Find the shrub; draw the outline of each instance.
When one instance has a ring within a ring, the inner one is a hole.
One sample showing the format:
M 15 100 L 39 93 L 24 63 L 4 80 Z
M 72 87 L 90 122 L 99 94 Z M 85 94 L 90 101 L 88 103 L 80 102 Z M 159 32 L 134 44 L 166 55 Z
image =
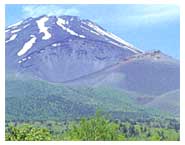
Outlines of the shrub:
M 91 119 L 82 118 L 79 123 L 72 124 L 69 128 L 64 134 L 63 136 L 63 140 L 89 140 L 93 141 L 106 140 L 124 140 L 124 136 L 119 130 L 119 125 L 115 123 L 111 122 L 103 117 L 98 113 L 97 113 L 95 117 L 89 118 Z
M 24 125 L 18 126 L 9 125 L 7 129 L 6 130 L 6 140 L 9 141 L 46 141 L 51 140 L 51 135 L 49 131 L 47 129 L 43 128 L 37 128 L 27 124 L 22 124 Z

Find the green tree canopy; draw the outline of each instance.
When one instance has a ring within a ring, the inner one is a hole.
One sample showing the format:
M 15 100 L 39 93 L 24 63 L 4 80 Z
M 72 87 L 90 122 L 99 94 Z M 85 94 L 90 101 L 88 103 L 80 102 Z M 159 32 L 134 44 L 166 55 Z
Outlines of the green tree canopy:
M 51 136 L 50 132 L 47 129 L 43 128 L 37 128 L 32 126 L 28 124 L 24 124 L 20 126 L 17 126 L 9 125 L 6 131 L 6 140 L 9 141 L 46 141 L 51 140 Z
M 93 117 L 89 119 L 83 118 L 81 119 L 79 123 L 72 124 L 69 128 L 64 134 L 63 139 L 66 140 L 89 140 L 94 141 L 107 140 L 124 140 L 124 136 L 119 130 L 119 125 L 113 122 L 111 122 L 104 117 L 97 113 L 96 116 Z

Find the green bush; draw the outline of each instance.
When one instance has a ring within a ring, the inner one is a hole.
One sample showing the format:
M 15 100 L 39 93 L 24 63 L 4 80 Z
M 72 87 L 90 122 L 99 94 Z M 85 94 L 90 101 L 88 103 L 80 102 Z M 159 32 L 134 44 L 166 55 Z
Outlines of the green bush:
M 95 117 L 89 118 L 91 119 L 82 118 L 79 123 L 72 124 L 69 128 L 64 134 L 63 136 L 63 140 L 84 140 L 89 141 L 87 140 L 94 141 L 106 140 L 108 141 L 113 140 L 111 141 L 118 140 L 124 140 L 124 136 L 119 130 L 119 125 L 115 123 L 111 122 L 103 117 L 98 113 L 97 113 Z
M 17 126 L 9 125 L 7 129 L 6 130 L 6 140 L 9 141 L 47 141 L 51 140 L 51 135 L 49 131 L 47 129 L 43 128 L 37 128 L 32 126 L 28 124 L 24 124 L 20 126 Z

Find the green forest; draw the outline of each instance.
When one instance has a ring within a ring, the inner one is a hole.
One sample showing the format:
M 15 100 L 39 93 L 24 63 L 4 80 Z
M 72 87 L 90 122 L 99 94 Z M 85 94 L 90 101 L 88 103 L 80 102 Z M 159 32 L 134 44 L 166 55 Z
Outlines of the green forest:
M 5 133 L 7 141 L 57 141 L 64 140 L 68 141 L 81 140 L 90 140 L 94 141 L 99 140 L 103 140 L 142 141 L 152 140 L 163 141 L 176 141 L 180 140 L 180 132 L 179 134 L 180 126 L 179 115 L 172 112 L 174 111 L 167 112 L 139 104 L 136 98 L 137 94 L 130 93 L 122 90 L 105 86 L 100 86 L 96 88 L 86 87 L 71 87 L 60 84 L 54 84 L 36 80 L 22 80 L 11 78 L 6 79 L 6 133 Z
M 180 141 L 179 127 L 179 123 L 174 120 L 165 120 L 165 126 L 161 125 L 164 123 L 159 120 L 152 120 L 141 123 L 141 122 L 132 121 L 110 120 L 105 116 L 98 112 L 94 116 L 87 118 L 82 117 L 81 119 L 74 121 L 45 121 L 23 122 L 15 122 L 17 123 L 9 122 L 6 123 L 6 140 L 9 141 L 51 141 L 53 140 L 58 141 L 62 140 L 67 141 L 138 141 L 136 140 L 145 141 L 166 141 L 164 140 L 173 141 Z

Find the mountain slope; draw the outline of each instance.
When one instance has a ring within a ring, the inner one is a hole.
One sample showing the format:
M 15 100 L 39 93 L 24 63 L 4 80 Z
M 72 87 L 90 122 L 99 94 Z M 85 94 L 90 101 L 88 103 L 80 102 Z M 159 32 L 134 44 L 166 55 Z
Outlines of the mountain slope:
M 178 61 L 171 58 L 167 56 L 159 51 L 156 51 L 148 53 L 133 55 L 132 57 L 128 58 L 125 59 L 116 64 L 109 67 L 105 68 L 100 71 L 81 77 L 77 79 L 65 82 L 64 83 L 72 85 L 91 85 L 95 86 L 102 85 L 108 85 L 114 87 L 122 88 L 122 89 L 139 93 L 140 95 L 144 95 L 157 96 L 170 91 L 175 90 L 180 88 L 180 65 Z
M 57 120 L 74 118 L 86 115 L 87 116 L 93 114 L 97 108 L 108 111 L 119 110 L 123 112 L 129 108 L 129 111 L 136 110 L 134 106 L 132 108 L 132 100 L 127 96 L 129 95 L 119 92 L 115 91 L 110 88 L 109 89 L 103 88 L 94 89 L 92 88 L 78 88 L 78 89 L 62 86 L 64 85 L 51 84 L 43 81 L 33 80 L 12 79 L 8 78 L 10 79 L 6 79 L 6 108 L 7 120 L 11 120 L 16 118 L 18 120 L 36 120 L 38 119 L 45 120 L 49 117 Z
M 166 111 L 170 112 L 174 114 L 180 115 L 180 103 L 179 105 L 180 99 L 180 90 L 175 90 L 170 92 L 169 92 L 157 97 L 157 98 L 147 104 L 147 106 L 148 106 L 160 109 L 162 111 Z
M 13 26 L 9 26 L 6 30 L 6 68 L 7 72 L 11 72 L 28 74 L 33 76 L 39 78 L 53 82 L 60 82 L 65 81 L 79 77 L 90 73 L 95 72 L 105 67 L 113 64 L 126 57 L 142 52 L 127 42 L 109 32 L 108 32 L 93 22 L 86 20 L 82 20 L 77 17 L 73 16 L 63 16 L 59 17 L 51 16 L 42 16 L 37 18 L 30 18 L 23 21 Z M 48 70 L 47 72 L 44 70 Z
M 10 78 L 6 78 L 6 120 L 12 121 L 13 120 L 22 121 L 52 120 L 66 120 L 77 119 L 82 116 L 89 116 L 95 113 L 96 110 L 99 109 L 105 113 L 109 113 L 113 116 L 118 119 L 138 119 L 143 120 L 155 117 L 159 117 L 165 113 L 159 110 L 154 107 L 152 108 L 143 106 L 139 104 L 132 98 L 131 94 L 118 89 L 114 89 L 110 87 L 100 87 L 96 88 L 86 87 L 67 87 L 63 85 L 50 83 L 44 81 L 25 79 Z M 165 117 L 169 117 L 169 113 L 166 113 Z M 115 114 L 119 114 L 118 116 Z

